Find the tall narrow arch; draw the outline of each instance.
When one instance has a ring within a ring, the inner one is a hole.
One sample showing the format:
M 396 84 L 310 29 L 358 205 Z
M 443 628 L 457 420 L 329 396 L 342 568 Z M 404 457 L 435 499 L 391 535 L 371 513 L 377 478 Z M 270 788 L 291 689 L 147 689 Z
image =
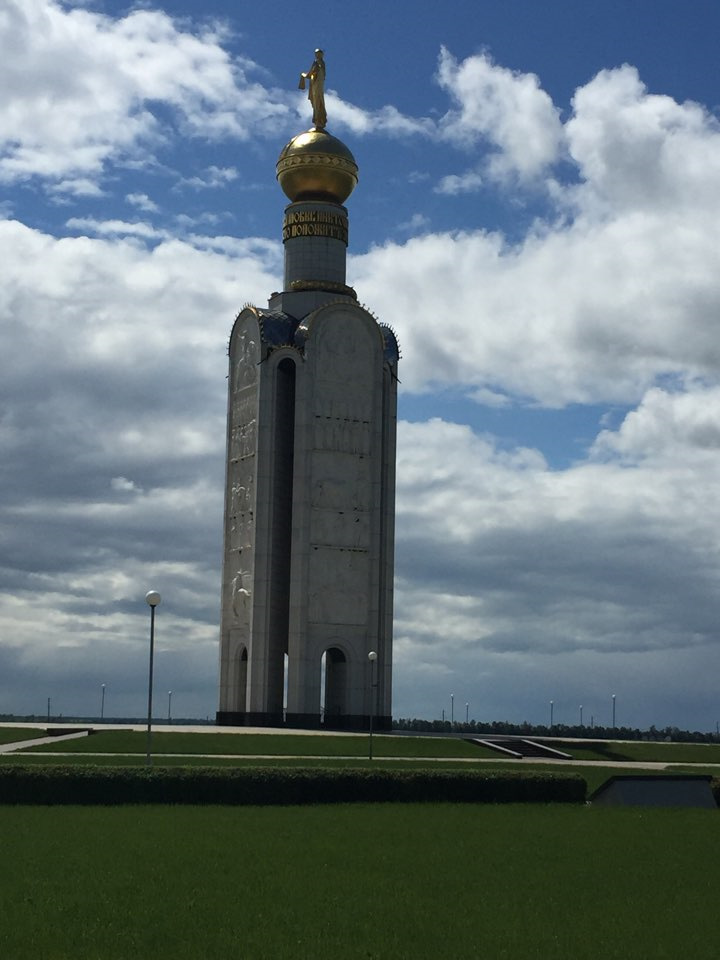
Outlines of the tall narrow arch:
M 325 723 L 332 723 L 334 719 L 346 715 L 348 694 L 347 660 L 343 651 L 337 647 L 330 647 L 324 652 L 321 664 L 321 679 L 323 695 L 322 699 L 323 703 L 322 716 Z
M 270 560 L 268 594 L 268 689 L 267 710 L 278 717 L 282 717 L 284 709 L 289 622 L 294 462 L 296 368 L 293 358 L 285 357 L 278 362 L 274 372 L 274 384 L 270 486 Z
M 236 682 L 236 701 L 238 705 L 238 709 L 243 713 L 246 709 L 246 705 L 248 674 L 248 653 L 247 648 L 243 645 L 239 653 L 237 665 Z

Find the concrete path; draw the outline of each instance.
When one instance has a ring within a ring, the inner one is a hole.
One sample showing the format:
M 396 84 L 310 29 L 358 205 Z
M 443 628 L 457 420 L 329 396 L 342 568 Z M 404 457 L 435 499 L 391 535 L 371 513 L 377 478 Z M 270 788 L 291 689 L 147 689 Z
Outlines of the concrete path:
M 11 753 L 20 750 L 39 745 L 43 745 L 68 740 L 76 739 L 88 736 L 87 730 L 79 732 L 54 736 L 43 737 L 3 744 L 0 744 L 0 753 Z

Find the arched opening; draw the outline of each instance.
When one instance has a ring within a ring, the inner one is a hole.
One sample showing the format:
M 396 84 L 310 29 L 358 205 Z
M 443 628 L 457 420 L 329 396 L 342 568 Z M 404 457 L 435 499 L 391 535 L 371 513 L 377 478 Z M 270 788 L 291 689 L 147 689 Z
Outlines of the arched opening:
M 284 655 L 284 672 L 283 695 L 283 723 L 287 717 L 288 683 L 289 677 L 289 659 L 287 651 Z
M 241 649 L 237 667 L 237 707 L 239 712 L 245 712 L 246 708 L 247 683 L 248 667 L 248 654 L 247 649 L 244 645 Z
M 347 661 L 344 652 L 335 646 L 326 650 L 321 660 L 321 722 L 332 724 L 334 718 L 347 714 Z
M 271 474 L 269 479 L 270 489 L 270 526 L 268 602 L 269 612 L 268 689 L 267 712 L 281 716 L 286 708 L 287 664 L 290 596 L 294 451 L 296 369 L 294 360 L 286 356 L 277 365 L 275 371 Z

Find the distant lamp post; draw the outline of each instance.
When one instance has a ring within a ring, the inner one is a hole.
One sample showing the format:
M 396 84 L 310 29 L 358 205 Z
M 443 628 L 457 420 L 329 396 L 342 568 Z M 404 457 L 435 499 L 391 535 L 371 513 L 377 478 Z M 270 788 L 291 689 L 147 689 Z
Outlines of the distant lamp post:
M 100 719 L 103 720 L 104 718 L 104 706 L 105 700 L 106 684 L 102 682 L 101 687 L 101 710 Z
M 450 694 L 451 706 L 451 727 L 454 723 L 454 694 L 452 693 Z
M 150 608 L 151 615 L 150 624 L 150 643 L 148 697 L 147 729 L 146 765 L 152 765 L 151 750 L 152 714 L 153 678 L 154 644 L 155 618 L 155 611 L 161 600 L 161 596 L 157 591 L 151 590 L 146 595 L 145 599 Z
M 368 756 L 369 760 L 373 760 L 373 723 L 375 707 L 376 675 L 376 671 L 377 651 L 370 651 L 368 654 L 368 660 L 370 664 L 370 702 L 369 725 L 369 741 Z
M 616 696 L 614 693 L 612 696 L 612 726 L 614 730 L 616 726 Z
M 583 706 L 582 703 L 579 707 L 579 719 L 580 727 L 584 726 L 583 725 Z
M 47 699 L 47 719 L 49 723 L 50 721 L 51 709 L 51 699 L 49 696 Z
M 550 699 L 550 729 L 552 729 L 553 725 L 554 702 L 555 701 L 551 700 Z
M 168 723 L 172 722 L 171 721 L 171 714 L 172 694 L 172 690 L 168 691 Z
M 469 722 L 469 703 L 466 702 L 465 706 L 466 708 L 466 724 L 470 723 Z

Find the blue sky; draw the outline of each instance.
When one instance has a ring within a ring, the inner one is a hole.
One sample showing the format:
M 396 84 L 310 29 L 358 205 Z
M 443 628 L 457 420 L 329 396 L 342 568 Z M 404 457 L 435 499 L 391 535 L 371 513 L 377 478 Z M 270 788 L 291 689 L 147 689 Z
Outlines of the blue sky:
M 275 160 L 288 139 L 311 123 L 297 80 L 318 45 L 326 51 L 329 129 L 349 145 L 360 166 L 360 184 L 348 202 L 351 241 L 347 276 L 364 304 L 396 329 L 403 349 L 399 425 L 394 715 L 438 717 L 453 698 L 475 718 L 546 721 L 552 699 L 555 721 L 608 720 L 614 692 L 620 723 L 714 729 L 720 713 L 715 680 L 720 670 L 717 531 L 720 430 L 720 137 L 716 47 L 720 10 L 711 2 L 425 2 L 292 4 L 66 2 L 7 0 L 0 12 L 0 257 L 4 281 L 0 290 L 0 712 L 42 712 L 50 695 L 57 713 L 96 713 L 103 682 L 109 714 L 141 715 L 146 664 L 146 589 L 160 589 L 158 689 L 172 689 L 177 713 L 201 717 L 215 713 L 227 339 L 233 318 L 247 301 L 262 306 L 282 281 L 282 196 L 274 177 Z

